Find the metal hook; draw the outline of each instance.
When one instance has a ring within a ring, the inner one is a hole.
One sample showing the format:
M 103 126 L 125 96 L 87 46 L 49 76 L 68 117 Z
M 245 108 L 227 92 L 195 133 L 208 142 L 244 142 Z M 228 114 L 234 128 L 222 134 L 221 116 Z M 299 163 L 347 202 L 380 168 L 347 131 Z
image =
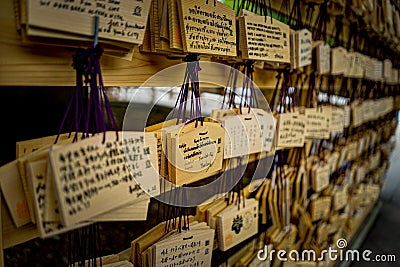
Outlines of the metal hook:
M 95 48 L 96 47 L 98 43 L 98 39 L 99 25 L 99 18 L 96 14 L 94 17 L 94 35 L 93 48 Z

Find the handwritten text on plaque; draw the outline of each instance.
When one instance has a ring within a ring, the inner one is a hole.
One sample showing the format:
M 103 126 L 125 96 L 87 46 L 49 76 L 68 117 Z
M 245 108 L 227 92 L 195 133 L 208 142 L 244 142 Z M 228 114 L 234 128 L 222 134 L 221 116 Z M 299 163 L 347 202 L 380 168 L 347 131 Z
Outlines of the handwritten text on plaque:
M 92 37 L 94 30 L 94 21 L 93 16 L 99 16 L 99 37 L 104 38 L 131 43 L 140 44 L 143 42 L 144 33 L 151 1 L 111 0 L 70 0 L 66 1 L 54 0 L 28 0 L 28 23 L 33 26 L 53 29 L 54 30 L 86 35 Z
M 127 132 L 119 133 L 119 141 L 114 133 L 108 132 L 103 144 L 103 133 L 73 144 L 68 145 L 50 152 L 51 163 L 55 178 L 54 180 L 63 222 L 67 226 L 92 217 L 145 196 L 144 188 L 150 194 L 159 194 L 159 178 L 157 168 L 157 141 L 152 133 Z
M 200 53 L 221 55 L 230 56 L 236 56 L 236 31 L 235 12 L 231 9 L 218 1 L 209 1 L 179 0 L 178 5 L 183 38 L 184 50 L 191 53 Z

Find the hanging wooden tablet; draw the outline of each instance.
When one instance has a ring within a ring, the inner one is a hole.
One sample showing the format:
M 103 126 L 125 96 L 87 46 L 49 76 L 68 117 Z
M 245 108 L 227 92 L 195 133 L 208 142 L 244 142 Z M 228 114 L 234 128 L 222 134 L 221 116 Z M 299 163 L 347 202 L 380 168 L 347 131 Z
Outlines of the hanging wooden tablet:
M 218 199 L 216 196 L 215 199 L 211 198 L 210 200 L 207 200 L 201 204 L 196 207 L 196 214 L 195 219 L 200 222 L 206 222 L 207 220 L 207 209 L 212 206 L 215 202 L 220 202 L 225 200 L 221 199 Z
M 217 222 L 218 220 L 217 215 L 223 211 L 228 205 L 227 201 L 223 200 L 225 199 L 221 199 L 216 201 L 207 209 L 206 214 L 207 222 L 211 229 L 217 229 Z
M 29 188 L 32 195 L 35 211 L 35 213 L 39 234 L 41 238 L 44 238 L 65 232 L 74 228 L 84 226 L 84 224 L 78 224 L 73 227 L 69 228 L 64 227 L 60 220 L 45 220 L 44 217 L 45 204 L 46 194 L 46 184 L 45 177 L 46 179 L 47 160 L 42 160 L 29 163 L 27 167 L 28 174 Z
M 343 208 L 347 205 L 348 201 L 347 188 L 347 186 L 343 186 L 341 187 L 337 187 L 333 196 L 333 208 L 335 211 L 339 210 Z
M 155 1 L 151 1 L 151 6 L 149 12 L 149 21 L 148 25 L 150 28 L 149 27 L 150 38 L 151 44 L 150 42 L 151 48 L 151 52 L 157 52 L 159 51 L 161 47 L 161 43 L 159 31 L 160 27 L 159 26 L 159 19 L 160 19 L 158 10 L 159 4 L 160 1 L 156 0 Z
M 395 37 L 399 38 L 400 36 L 400 20 L 399 11 L 395 8 L 393 8 L 393 19 L 394 33 L 394 37 Z
M 224 158 L 230 158 L 263 152 L 267 152 L 271 151 L 275 130 L 274 119 L 271 113 L 269 113 L 261 109 L 251 109 L 250 113 L 246 113 L 227 117 L 222 120 L 222 124 L 225 130 L 224 154 Z
M 355 183 L 358 184 L 362 182 L 366 177 L 366 167 L 364 165 L 360 165 L 357 170 L 355 179 Z
M 369 58 L 369 59 L 366 63 L 365 75 L 367 79 L 375 81 L 379 81 L 382 79 L 383 69 L 383 62 L 374 58 Z
M 297 32 L 292 30 L 290 32 L 290 54 L 291 68 L 294 69 L 299 68 L 297 67 L 298 61 L 298 56 L 296 48 L 297 42 L 296 43 Z
M 351 116 L 351 107 L 349 105 L 345 105 L 344 108 L 344 127 L 347 128 L 350 126 Z
M 351 103 L 352 125 L 353 127 L 357 127 L 361 125 L 363 122 L 363 108 L 361 100 L 356 100 Z
M 394 100 L 393 96 L 388 97 L 386 99 L 386 103 L 385 108 L 386 106 L 385 115 L 393 111 L 394 104 Z
M 374 78 L 374 68 L 373 70 L 374 59 L 370 57 L 366 56 L 365 57 L 365 78 L 371 80 L 375 79 Z
M 297 67 L 300 68 L 312 64 L 312 34 L 309 30 L 305 29 L 302 29 L 296 32 L 296 50 L 297 50 L 296 54 L 298 55 L 297 62 Z
M 371 113 L 370 117 L 371 115 L 371 120 L 377 120 L 379 118 L 381 110 L 381 107 L 379 107 L 379 102 L 376 100 L 371 100 L 372 103 L 370 103 L 370 108 L 372 109 Z
M 315 47 L 316 55 L 315 59 L 316 63 L 316 70 L 319 75 L 321 75 L 329 73 L 331 68 L 331 56 L 330 47 L 327 43 L 323 42 L 319 42 Z
M 167 165 L 166 161 L 167 161 L 165 154 L 166 146 L 166 142 L 165 135 L 163 140 L 163 133 L 168 130 L 166 129 L 172 129 L 169 127 L 178 127 L 176 126 L 177 122 L 175 118 L 171 120 L 166 121 L 153 125 L 151 125 L 145 128 L 145 131 L 154 133 L 157 140 L 157 149 L 158 159 L 159 173 L 162 177 L 166 178 L 168 174 L 167 169 Z
M 307 108 L 305 111 L 306 124 L 305 131 L 305 138 L 314 139 L 329 139 L 330 135 L 330 129 L 332 114 L 331 108 L 320 107 L 322 108 Z
M 374 109 L 374 113 L 376 113 L 378 118 L 379 117 L 380 117 L 384 115 L 386 107 L 384 106 L 385 102 L 385 99 L 384 98 L 380 98 L 375 101 Z
M 293 201 L 293 212 L 292 210 L 293 215 L 298 214 L 300 208 L 307 206 L 307 195 L 306 197 L 309 187 L 309 179 L 308 172 L 305 167 L 305 162 L 301 162 L 299 167 L 297 171 L 297 174 L 295 183 L 292 190 L 296 191 L 295 192 L 295 197 Z
M 363 153 L 368 151 L 370 149 L 371 145 L 371 131 L 367 131 L 364 135 L 365 136 L 363 136 L 365 140 Z
M 363 78 L 365 73 L 365 56 L 357 52 L 354 52 L 354 58 L 355 56 L 354 62 L 354 66 L 353 70 L 354 70 L 352 77 L 357 78 Z
M 394 99 L 394 110 L 398 111 L 399 109 L 400 111 L 400 96 L 396 96 Z
M 277 147 L 300 147 L 304 145 L 305 137 L 305 127 L 306 121 L 305 116 L 296 111 L 291 113 L 285 113 L 279 114 L 278 121 L 278 136 Z
M 51 166 L 52 165 L 48 163 L 47 165 L 46 163 L 45 182 L 46 185 L 45 188 L 44 214 L 43 221 L 61 222 L 60 213 L 58 202 L 55 191 L 54 184 L 54 177 L 53 170 Z M 50 148 L 55 150 L 55 147 Z
M 343 73 L 343 76 L 346 77 L 352 77 L 354 71 L 355 63 L 355 57 L 354 52 L 350 51 L 348 51 L 346 55 L 346 62 L 347 60 L 346 68 Z
M 349 161 L 355 160 L 357 157 L 357 152 L 358 142 L 356 141 L 350 141 L 347 146 L 347 151 L 346 160 Z
M 377 152 L 371 155 L 370 155 L 369 159 L 369 163 L 368 165 L 369 171 L 375 170 L 376 169 L 380 166 L 381 162 L 381 152 L 378 150 Z
M 313 222 L 321 219 L 325 218 L 330 211 L 332 198 L 328 196 L 322 196 L 324 197 L 320 197 L 315 200 L 311 202 L 310 206 L 310 210 L 311 216 Z
M 169 157 L 170 164 L 168 174 L 172 182 L 177 185 L 181 185 L 191 183 L 212 175 L 219 171 L 222 167 L 224 143 L 224 130 L 219 123 L 204 122 L 202 126 L 195 127 L 195 123 L 191 123 L 180 129 L 178 133 L 171 137 L 171 157 Z
M 390 81 L 392 74 L 392 63 L 390 59 L 385 59 L 383 62 L 383 79 L 385 79 L 385 80 L 390 82 Z
M 328 241 L 328 235 L 326 233 L 329 231 L 328 224 L 324 222 L 323 223 L 319 225 L 319 226 L 316 230 L 316 242 L 319 244 L 323 244 L 323 243 Z
M 21 141 L 16 142 L 16 158 L 19 158 L 29 153 L 31 153 L 45 146 L 53 145 L 57 137 L 57 135 L 52 135 L 54 136 L 49 136 L 33 139 Z M 60 141 L 68 139 L 71 139 L 71 143 L 72 141 L 73 135 L 71 135 L 67 133 L 63 134 L 61 134 L 58 139 Z
M 392 67 L 391 76 L 390 80 L 392 85 L 397 85 L 398 83 L 398 69 L 394 68 L 393 69 Z
M 268 112 L 262 109 L 253 108 L 250 113 L 254 114 L 254 118 L 257 123 L 253 122 L 251 128 L 250 126 L 246 127 L 253 130 L 247 135 L 250 136 L 250 153 L 269 152 L 272 150 L 273 141 L 275 132 L 275 123 L 274 118 L 271 112 Z M 245 122 L 249 123 L 251 121 L 245 118 Z
M 68 145 L 50 152 L 50 162 L 55 179 L 54 184 L 63 223 L 67 226 L 80 222 L 127 203 L 143 198 L 147 194 L 159 194 L 159 180 L 157 164 L 157 141 L 152 133 L 126 132 L 120 133 L 117 142 L 115 132 L 108 132 L 103 143 L 104 134 L 100 134 L 76 143 Z
M 184 231 L 158 242 L 153 245 L 154 249 L 152 254 L 153 258 L 153 264 L 150 266 L 174 266 L 178 265 L 187 266 L 211 266 L 211 260 L 214 237 L 214 229 L 209 229 L 207 230 L 194 230 Z
M 167 0 L 168 9 L 169 13 L 168 15 L 169 23 L 169 30 L 170 46 L 172 49 L 183 50 L 183 43 L 181 30 L 180 26 L 179 13 L 177 2 L 177 0 Z
M 393 12 L 392 8 L 393 8 L 390 0 L 384 0 L 382 1 L 383 9 L 383 18 L 386 28 L 386 34 L 388 37 L 392 37 L 391 36 L 394 31 L 393 26 Z
M 320 192 L 329 186 L 330 180 L 330 167 L 328 164 L 324 163 L 323 164 L 319 164 L 314 166 L 312 169 L 311 177 L 312 179 L 312 187 L 315 192 Z
M 36 164 L 37 162 L 28 163 L 27 168 L 32 168 L 31 173 L 31 180 L 34 180 L 35 172 L 39 175 L 44 175 L 45 179 L 41 181 L 44 185 L 44 198 L 43 196 L 44 206 L 41 212 L 43 215 L 42 219 L 44 228 L 44 233 L 41 237 L 46 237 L 61 233 L 70 230 L 70 229 L 82 226 L 82 224 L 77 224 L 71 227 L 64 227 L 62 224 L 59 212 L 60 210 L 56 196 L 54 192 L 53 176 L 51 167 L 46 163 L 47 169 L 43 170 L 38 166 L 29 166 L 29 164 Z M 90 218 L 90 222 L 119 221 L 135 221 L 146 220 L 148 207 L 150 201 L 150 197 L 146 195 L 142 200 L 127 204 L 119 207 L 111 211 L 106 212 L 94 217 Z
M 347 68 L 348 63 L 347 58 L 347 51 L 345 48 L 341 47 L 336 47 L 331 49 L 331 74 L 333 75 L 337 75 L 344 74 L 344 72 L 348 67 Z
M 260 208 L 260 213 L 262 217 L 261 222 L 263 224 L 267 224 L 268 214 L 269 214 L 268 201 L 268 195 L 270 191 L 270 181 L 268 178 L 265 182 L 264 188 L 262 191 L 261 201 Z
M 181 243 L 179 239 L 180 236 L 185 236 L 185 233 L 187 233 L 186 229 L 181 229 L 178 225 L 178 228 L 171 231 L 165 233 L 163 237 L 157 242 L 149 247 L 141 253 L 141 259 L 138 266 L 157 266 L 161 265 L 160 262 L 156 262 L 154 258 L 157 258 L 158 254 L 162 255 L 161 261 L 165 263 L 165 261 L 169 262 L 172 264 L 180 263 L 182 258 L 189 257 L 188 262 L 193 262 L 196 257 L 190 257 L 191 255 L 200 253 L 200 250 L 192 250 L 194 246 L 199 246 L 199 242 L 192 243 L 188 246 L 177 247 L 176 244 Z M 209 230 L 209 229 L 206 223 L 199 223 L 195 221 L 189 224 L 190 231 L 193 236 L 196 236 L 202 232 L 199 231 Z M 157 252 L 157 245 L 162 247 L 168 243 L 175 243 L 175 247 L 171 244 L 171 248 L 163 248 Z M 184 237 L 184 242 L 190 242 L 193 238 L 188 237 Z M 184 250 L 191 250 L 191 252 L 178 252 L 181 251 L 186 251 Z M 201 257 L 203 255 L 196 255 Z
M 305 241 L 312 227 L 312 221 L 309 213 L 308 212 L 301 209 L 300 212 L 299 223 L 298 227 L 299 231 L 298 231 L 300 239 L 303 241 Z
M 217 233 L 218 235 L 219 247 L 221 251 L 225 251 L 231 248 L 250 237 L 254 235 L 258 232 L 258 202 L 254 199 L 245 199 L 245 206 L 238 209 L 238 205 L 232 205 L 226 209 L 218 215 L 218 228 Z
M 255 15 L 251 16 L 243 16 L 238 19 L 242 21 L 242 29 L 245 33 L 245 36 L 242 51 L 242 57 L 246 59 L 261 60 L 282 63 L 290 63 L 290 30 L 289 26 L 273 18 L 271 23 L 271 18 L 267 16 L 260 16 Z
M 236 30 L 235 11 L 218 1 L 206 1 L 184 0 L 178 0 L 178 4 L 180 24 L 182 34 L 183 46 L 185 52 L 193 53 L 219 55 L 222 56 L 237 56 L 236 45 Z
M 368 199 L 369 200 L 372 202 L 375 202 L 379 195 L 381 190 L 380 186 L 377 184 L 367 184 L 365 190 L 366 195 L 369 196 Z
M 131 251 L 130 260 L 134 266 L 145 266 L 143 260 L 142 256 L 145 251 L 150 247 L 159 241 L 167 238 L 173 234 L 176 234 L 175 228 L 176 230 L 181 219 L 177 218 L 171 218 L 171 221 L 163 222 L 155 226 L 142 235 L 131 242 Z M 193 216 L 189 216 L 187 223 L 191 224 L 194 220 Z
M 341 154 L 337 151 L 333 151 L 335 152 L 331 153 L 329 158 L 327 159 L 327 163 L 330 167 L 330 173 L 334 173 L 338 168 L 340 166 L 338 166 L 340 155 Z
M 33 204 L 33 199 L 31 193 L 28 186 L 29 180 L 28 174 L 27 172 L 26 165 L 29 161 L 34 160 L 45 159 L 47 156 L 48 151 L 42 148 L 25 156 L 18 161 L 18 169 L 23 188 L 24 192 L 25 195 L 27 200 L 29 212 L 31 215 L 31 219 L 34 224 L 36 224 L 36 223 Z
M 346 222 L 348 218 L 348 214 L 347 213 L 343 213 L 341 214 L 335 214 L 331 215 L 329 219 L 329 223 L 331 224 L 331 229 L 333 229 L 329 232 L 333 233 L 338 231 L 338 229 L 342 228 Z
M 249 138 L 247 138 L 247 131 L 246 127 L 243 123 L 243 121 L 239 115 L 236 115 L 227 117 L 222 120 L 222 124 L 225 130 L 224 154 L 224 159 L 229 158 L 247 155 L 250 155 Z
M 44 28 L 50 28 L 54 30 L 82 35 L 93 36 L 93 15 L 99 16 L 99 38 L 103 38 L 137 44 L 142 44 L 151 1 L 110 1 L 100 3 L 94 0 L 77 1 L 64 3 L 52 0 L 44 2 L 37 0 L 30 0 L 27 2 L 28 8 L 28 24 L 34 26 Z
M 343 108 L 337 107 L 332 107 L 332 119 L 330 125 L 330 132 L 333 133 L 343 133 L 344 129 L 344 117 L 345 113 Z
M 238 110 L 233 109 L 229 109 L 225 110 L 217 109 L 219 110 L 212 110 L 211 113 L 210 118 L 214 119 L 221 122 L 224 117 L 233 116 L 238 114 Z
M 169 181 L 171 181 L 168 171 L 169 171 L 169 169 L 173 168 L 172 162 L 173 161 L 169 158 L 172 157 L 172 150 L 173 150 L 171 142 L 171 136 L 178 134 L 179 130 L 183 127 L 182 124 L 177 124 L 179 125 L 175 125 L 162 128 L 161 133 L 162 150 L 161 157 L 160 175 L 165 178 Z
M 36 139 L 33 140 L 33 143 L 29 142 L 32 140 L 24 141 L 25 145 L 34 145 L 30 148 L 36 147 L 36 151 L 24 155 L 23 157 L 19 158 L 18 167 L 25 195 L 26 196 L 30 213 L 32 216 L 32 222 L 35 223 L 35 220 L 33 204 L 32 191 L 30 190 L 28 185 L 31 179 L 34 179 L 29 176 L 28 169 L 27 167 L 28 163 L 33 162 L 40 160 L 47 160 L 48 153 L 50 148 L 49 144 L 53 144 L 56 139 L 56 135 L 52 138 L 48 137 Z M 72 135 L 67 134 L 62 136 L 58 140 L 59 144 L 66 144 L 71 143 L 73 139 Z M 44 181 L 48 178 L 46 174 L 48 170 L 44 170 Z M 54 197 L 53 186 L 50 191 Z M 42 200 L 47 204 L 45 199 Z M 42 141 L 46 141 L 42 143 Z M 47 145 L 44 143 L 48 143 Z
M 365 123 L 375 119 L 374 106 L 375 104 L 373 100 L 366 100 L 362 102 L 362 122 Z
M 383 76 L 383 61 L 379 60 L 375 60 L 374 65 L 374 80 L 377 81 L 381 81 Z
M 131 251 L 130 260 L 133 264 L 133 266 L 142 266 L 142 258 L 141 253 L 156 242 L 160 240 L 162 237 L 166 235 L 165 230 L 166 221 L 157 225 L 142 235 L 131 242 Z
M 35 216 L 29 213 L 28 203 L 25 195 L 22 183 L 20 177 L 18 169 L 18 161 L 16 160 L 4 165 L 0 169 L 0 183 L 2 194 L 4 198 L 14 223 L 17 228 L 31 222 L 31 216 Z

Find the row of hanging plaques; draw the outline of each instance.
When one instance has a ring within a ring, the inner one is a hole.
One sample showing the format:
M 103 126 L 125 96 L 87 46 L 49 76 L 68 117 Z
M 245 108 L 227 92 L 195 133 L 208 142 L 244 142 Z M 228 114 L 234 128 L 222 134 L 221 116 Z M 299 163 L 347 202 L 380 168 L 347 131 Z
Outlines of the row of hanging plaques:
M 100 134 L 71 144 L 72 139 L 65 135 L 59 144 L 52 145 L 54 138 L 28 141 L 25 146 L 23 142 L 18 145 L 20 158 L 1 167 L 1 185 L 3 194 L 16 228 L 31 222 L 37 222 L 42 238 L 51 235 L 95 221 L 113 219 L 142 219 L 146 217 L 149 194 L 154 196 L 160 193 L 159 175 L 177 185 L 182 185 L 194 182 L 213 175 L 223 170 L 224 160 L 273 150 L 275 136 L 278 148 L 302 147 L 306 139 L 329 139 L 332 133 L 343 132 L 344 128 L 349 126 L 351 115 L 354 128 L 389 113 L 393 108 L 393 97 L 375 100 L 357 101 L 351 105 L 351 110 L 329 106 L 305 109 L 305 111 L 279 114 L 276 137 L 273 114 L 253 108 L 250 113 L 238 114 L 231 112 L 219 122 L 207 121 L 197 127 L 192 124 L 148 128 L 146 133 L 134 132 L 127 132 Z M 136 215 L 124 212 L 124 208 L 133 206 L 140 208 Z M 223 114 L 219 111 L 213 114 Z
M 278 114 L 277 131 L 277 148 L 302 147 L 306 139 L 329 139 L 332 133 L 343 133 L 344 129 L 350 126 L 357 127 L 367 122 L 375 120 L 387 114 L 393 110 L 394 106 L 394 101 L 393 96 L 379 99 L 363 101 L 359 100 L 355 101 L 351 104 L 351 108 L 348 106 L 341 107 L 333 106 L 321 106 L 317 108 L 307 108 L 300 111 Z
M 251 237 L 257 238 L 260 226 L 272 222 L 272 226 L 259 236 L 260 248 L 245 246 L 246 253 L 240 249 L 227 260 L 227 266 L 280 266 L 281 262 L 274 257 L 263 260 L 256 257 L 257 252 L 266 245 L 271 249 L 281 249 L 288 248 L 300 250 L 301 245 L 306 249 L 313 245 L 324 246 L 328 241 L 328 235 L 335 234 L 333 243 L 340 238 L 346 237 L 344 230 L 346 222 L 354 223 L 353 217 L 368 213 L 370 207 L 376 200 L 380 191 L 380 180 L 388 165 L 380 158 L 385 145 L 381 139 L 383 131 L 368 130 L 358 137 L 353 136 L 348 144 L 338 146 L 332 151 L 325 150 L 322 158 L 316 154 L 304 158 L 298 167 L 291 166 L 289 161 L 280 169 L 273 171 L 270 179 L 266 179 L 252 198 L 247 191 L 243 193 L 247 199 L 242 199 L 243 204 L 237 204 L 237 195 L 233 195 L 232 201 L 222 198 L 197 206 L 195 217 L 189 216 L 181 233 L 175 229 L 169 230 L 168 226 L 174 225 L 180 219 L 170 222 L 162 222 L 131 242 L 131 261 L 134 266 L 155 266 L 170 264 L 183 260 L 206 266 L 210 266 L 211 256 L 217 248 L 221 251 L 226 251 L 245 241 L 252 243 Z M 344 166 L 350 161 L 354 162 L 350 169 L 350 179 L 338 181 L 329 177 Z M 175 257 L 177 251 L 182 251 L 182 257 Z M 250 258 L 237 256 L 243 254 L 251 254 Z M 317 266 L 317 262 L 307 262 L 312 266 Z M 311 198 L 306 195 L 313 191 Z M 295 263 L 308 266 L 299 261 Z M 373 146 L 375 152 L 369 152 Z M 359 160 L 365 156 L 365 160 Z
M 317 73 L 325 74 L 343 75 L 356 78 L 365 78 L 378 81 L 383 79 L 388 83 L 395 84 L 399 82 L 399 70 L 393 68 L 389 59 L 382 61 L 354 52 L 348 52 L 342 47 L 331 48 L 322 41 L 312 41 L 312 33 L 306 28 L 295 31 L 282 22 L 268 16 L 260 16 L 246 10 L 241 10 L 237 20 L 234 10 L 217 1 L 171 0 L 158 0 L 133 3 L 125 3 L 125 1 L 116 1 L 100 5 L 90 0 L 73 3 L 60 4 L 56 1 L 43 2 L 38 0 L 31 0 L 26 3 L 20 3 L 20 10 L 28 8 L 27 18 L 18 23 L 28 32 L 26 36 L 39 37 L 46 37 L 66 39 L 74 37 L 75 39 L 93 35 L 93 15 L 99 15 L 99 36 L 109 54 L 116 52 L 118 47 L 124 51 L 133 50 L 133 45 L 142 45 L 143 51 L 148 52 L 159 52 L 163 51 L 206 54 L 233 57 L 240 56 L 244 59 L 290 64 L 293 69 L 299 68 L 311 65 L 314 57 Z M 42 16 L 49 13 L 55 16 Z M 145 33 L 147 23 L 149 28 Z M 15 17 L 22 17 L 22 13 Z
M 62 136 L 57 144 L 53 145 L 55 136 L 25 141 L 18 143 L 19 158 L 1 167 L 0 172 L 1 176 L 0 183 L 3 195 L 15 226 L 18 228 L 29 223 L 34 223 L 38 229 L 39 235 L 44 238 L 65 232 L 94 222 L 111 221 L 125 221 L 146 220 L 150 196 L 145 193 L 154 194 L 159 194 L 158 172 L 150 166 L 157 164 L 157 155 L 155 145 L 156 140 L 152 134 L 129 132 L 119 133 L 118 140 L 115 132 L 109 132 L 105 135 L 99 134 L 72 144 L 73 137 L 66 134 Z M 130 166 L 124 158 L 125 150 L 130 150 Z M 141 186 L 137 185 L 141 179 Z M 145 184 L 151 186 L 146 189 Z

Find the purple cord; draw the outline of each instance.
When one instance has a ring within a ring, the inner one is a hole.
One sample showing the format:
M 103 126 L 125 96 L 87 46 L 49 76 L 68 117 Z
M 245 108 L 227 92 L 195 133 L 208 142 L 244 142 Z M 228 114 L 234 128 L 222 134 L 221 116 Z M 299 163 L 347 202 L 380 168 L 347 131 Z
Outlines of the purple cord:
M 73 65 L 76 70 L 76 85 L 74 93 L 68 105 L 61 124 L 56 141 L 57 142 L 61 133 L 64 129 L 67 121 L 71 122 L 68 130 L 70 133 L 75 132 L 73 142 L 78 141 L 78 134 L 80 131 L 83 133 L 82 138 L 98 133 L 105 132 L 109 129 L 119 131 L 112 111 L 111 106 L 106 94 L 101 73 L 100 62 L 102 51 L 101 46 L 96 46 L 94 49 L 90 48 L 85 50 L 79 49 L 74 57 Z M 88 92 L 90 86 L 90 94 Z M 87 93 L 86 97 L 83 93 Z M 108 120 L 109 125 L 106 124 Z M 84 80 L 85 86 L 83 85 Z

